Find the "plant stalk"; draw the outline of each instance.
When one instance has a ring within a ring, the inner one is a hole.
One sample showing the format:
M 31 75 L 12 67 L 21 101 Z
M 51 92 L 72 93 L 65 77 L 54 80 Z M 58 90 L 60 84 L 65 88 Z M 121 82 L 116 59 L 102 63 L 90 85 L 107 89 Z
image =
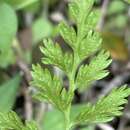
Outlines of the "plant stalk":
M 69 109 L 64 113 L 65 121 L 65 130 L 70 130 L 70 106 Z
M 72 73 L 69 75 L 70 86 L 69 90 L 70 98 L 69 98 L 71 101 L 72 102 L 74 96 L 75 86 L 75 82 L 74 82 L 76 70 L 78 65 L 79 59 L 77 58 L 79 58 L 77 54 L 75 55 L 74 56 L 74 61 Z M 71 103 L 68 108 L 64 113 L 65 123 L 65 130 L 70 130 L 70 129 L 72 125 L 70 119 Z

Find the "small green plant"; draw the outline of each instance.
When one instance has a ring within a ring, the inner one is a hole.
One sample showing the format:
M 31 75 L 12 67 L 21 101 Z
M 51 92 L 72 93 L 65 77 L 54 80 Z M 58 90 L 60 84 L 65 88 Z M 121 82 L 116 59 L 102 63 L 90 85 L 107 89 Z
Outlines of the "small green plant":
M 109 94 L 99 99 L 95 105 L 88 103 L 82 110 L 78 112 L 76 116 L 72 120 L 71 115 L 72 101 L 74 97 L 74 93 L 76 89 L 81 90 L 90 88 L 91 83 L 102 78 L 106 77 L 109 73 L 106 69 L 111 62 L 110 58 L 109 53 L 101 49 L 102 40 L 99 33 L 94 30 L 98 20 L 99 16 L 99 12 L 92 9 L 95 0 L 75 0 L 70 2 L 69 6 L 70 14 L 75 22 L 76 26 L 75 30 L 73 26 L 71 26 L 64 22 L 60 23 L 59 27 L 61 35 L 65 41 L 73 49 L 72 53 L 68 52 L 64 53 L 58 43 L 54 43 L 51 39 L 44 39 L 44 47 L 40 48 L 45 57 L 42 60 L 43 63 L 55 66 L 61 69 L 65 73 L 69 80 L 69 88 L 65 89 L 61 80 L 58 76 L 53 75 L 48 69 L 44 69 L 39 65 L 33 65 L 32 77 L 33 77 L 32 85 L 37 89 L 37 94 L 36 92 L 35 98 L 41 101 L 45 101 L 52 104 L 56 108 L 63 113 L 65 123 L 64 130 L 70 130 L 77 125 L 101 123 L 111 121 L 115 116 L 119 116 L 122 114 L 121 110 L 123 109 L 122 105 L 127 103 L 126 99 L 130 94 L 130 89 L 125 86 L 115 89 Z M 32 122 L 28 122 L 24 125 L 17 115 L 13 111 L 8 113 L 0 113 L 0 127 L 4 129 L 23 130 L 38 130 L 36 123 Z M 95 54 L 96 56 L 90 60 L 89 64 L 82 64 L 83 60 Z

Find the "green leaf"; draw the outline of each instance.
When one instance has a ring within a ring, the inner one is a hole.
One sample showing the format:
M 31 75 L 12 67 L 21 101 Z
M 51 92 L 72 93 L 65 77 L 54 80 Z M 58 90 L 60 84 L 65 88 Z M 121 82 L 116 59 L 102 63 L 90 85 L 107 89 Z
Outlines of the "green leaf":
M 108 71 L 104 70 L 107 68 L 105 67 L 108 67 L 111 62 L 112 61 L 108 58 L 110 57 L 109 53 L 102 51 L 99 54 L 93 58 L 88 65 L 82 65 L 79 70 L 76 80 L 77 87 L 81 89 L 79 90 L 85 89 L 83 88 L 88 88 L 90 84 L 97 80 L 101 79 L 105 77 L 109 74 Z
M 87 0 L 89 1 L 84 0 L 83 2 L 79 2 L 78 0 L 76 0 L 69 5 L 70 9 L 70 13 L 76 18 L 78 18 L 77 21 L 77 35 L 73 27 L 69 27 L 67 24 L 63 23 L 61 23 L 59 27 L 60 27 L 60 31 L 61 35 L 68 44 L 73 48 L 74 52 L 74 53 L 78 53 L 78 56 L 81 62 L 84 58 L 86 58 L 88 57 L 98 50 L 101 46 L 102 40 L 99 34 L 99 33 L 93 31 L 97 24 L 100 12 L 97 10 L 93 10 L 95 11 L 90 12 L 91 7 L 92 9 L 93 1 L 91 0 L 92 1 Z M 79 3 L 80 3 L 82 4 L 80 5 Z M 82 9 L 79 8 L 83 7 L 82 8 Z
M 24 11 L 33 13 L 37 13 L 41 7 L 41 4 L 43 4 L 43 7 L 45 3 L 46 5 L 46 0 L 35 0 L 37 1 L 30 4 L 25 7 L 24 6 Z M 54 6 L 54 4 L 59 0 L 47 0 L 49 7 Z
M 45 19 L 46 18 L 42 19 L 44 18 L 40 18 L 35 21 L 34 22 L 32 26 L 33 41 L 35 43 L 36 43 L 42 40 L 42 39 L 51 35 L 53 31 L 53 27 L 49 20 Z
M 44 55 L 42 62 L 45 64 L 50 64 L 59 68 L 64 71 L 67 75 L 69 80 L 69 89 L 67 90 L 63 87 L 61 81 L 56 76 L 52 76 L 49 70 L 43 70 L 39 65 L 33 66 L 33 70 L 32 74 L 33 78 L 32 84 L 37 88 L 37 93 L 36 98 L 40 100 L 45 100 L 53 105 L 60 110 L 63 114 L 64 120 L 64 124 L 59 124 L 58 128 L 53 128 L 56 126 L 48 124 L 50 126 L 54 126 L 52 129 L 68 129 L 72 126 L 79 125 L 83 123 L 93 123 L 104 122 L 112 120 L 114 116 L 118 116 L 121 112 L 122 108 L 121 105 L 125 104 L 126 102 L 125 98 L 130 94 L 130 89 L 123 87 L 119 89 L 113 90 L 112 93 L 98 101 L 96 105 L 89 104 L 80 111 L 74 114 L 74 119 L 71 111 L 71 103 L 74 96 L 75 87 L 76 85 L 80 88 L 82 88 L 86 85 L 90 85 L 93 81 L 98 80 L 106 76 L 109 72 L 104 69 L 109 65 L 111 61 L 109 58 L 109 54 L 103 51 L 101 51 L 98 55 L 97 51 L 101 50 L 101 44 L 102 40 L 99 33 L 95 31 L 95 27 L 99 17 L 99 11 L 93 10 L 92 5 L 93 7 L 94 0 L 76 0 L 71 2 L 70 6 L 70 12 L 75 21 L 75 28 L 67 23 L 63 22 L 59 25 L 61 35 L 63 38 L 73 50 L 71 53 L 65 52 L 63 51 L 58 43 L 53 43 L 53 41 L 49 39 L 44 40 L 44 47 L 41 47 L 41 50 Z M 85 59 L 93 55 L 93 54 L 97 55 L 92 59 L 88 65 L 79 67 L 80 63 Z M 62 121 L 62 116 L 60 116 L 61 120 L 58 121 L 60 122 Z M 52 128 L 46 128 L 47 130 Z
M 78 116 L 76 117 L 74 122 L 77 124 L 81 124 L 85 123 L 89 124 L 96 123 L 100 123 L 107 122 L 113 120 L 113 119 L 115 116 L 119 116 L 123 113 L 120 111 L 124 108 L 121 106 L 127 103 L 127 100 L 124 98 L 127 98 L 130 94 L 130 88 L 128 88 L 125 86 L 112 90 L 112 92 L 107 96 L 102 97 L 95 105 L 89 104 L 82 110 L 80 114 L 76 115 Z
M 1 24 L 0 29 L 0 36 L 1 36 L 0 41 L 0 45 L 3 49 L 4 48 L 10 47 L 13 39 L 16 34 L 17 28 L 17 20 L 16 15 L 13 9 L 8 5 L 4 3 L 1 3 L 0 6 L 0 20 L 1 18 L 0 22 L 0 26 Z
M 74 20 L 75 21 L 77 22 L 78 21 L 77 17 L 78 19 L 79 11 L 79 7 L 77 3 L 73 1 L 73 3 L 72 1 L 69 5 L 69 13 L 70 15 Z
M 25 7 L 38 1 L 39 0 L 3 0 L 12 6 L 13 8 L 17 10 L 17 9 L 21 9 Z
M 68 26 L 66 23 L 62 22 L 63 23 L 60 23 L 59 27 L 61 35 L 64 39 L 70 46 L 71 47 L 75 50 L 77 49 L 76 41 L 77 37 L 76 38 L 76 33 L 73 27 Z
M 8 112 L 13 107 L 15 100 L 18 90 L 21 78 L 19 75 L 16 75 L 16 76 L 7 82 L 0 86 L 0 111 L 3 112 Z
M 4 48 L 2 49 L 1 47 L 0 51 L 1 49 L 0 56 L 0 66 L 1 68 L 5 68 L 9 66 L 10 64 L 14 64 L 16 60 L 15 57 L 14 53 L 11 47 L 5 49 Z M 0 46 L 1 46 L 1 45 L 0 44 Z
M 44 120 L 43 118 L 44 124 L 44 126 L 42 122 L 41 125 L 41 129 L 46 130 L 64 130 L 64 118 L 61 112 L 57 110 L 53 110 L 48 112 L 45 114 Z
M 117 0 L 110 2 L 110 5 L 108 9 L 108 14 L 111 14 L 109 15 L 113 14 L 120 13 L 126 10 L 127 7 L 125 3 L 124 2 L 119 0 L 120 1 L 115 1 Z M 125 0 L 127 1 L 129 0 Z
M 89 19 L 92 23 L 93 19 L 95 21 L 96 20 L 97 21 L 98 20 L 97 17 L 93 18 L 95 17 L 91 17 L 92 15 L 91 16 L 91 11 L 94 1 L 95 0 L 83 0 L 83 2 L 81 2 L 78 0 L 76 2 L 79 7 L 79 14 L 77 18 L 77 23 L 76 21 L 77 25 L 77 29 L 78 41 L 80 41 L 85 37 L 87 32 L 88 32 L 88 25 L 90 24 L 87 23 Z M 91 29 L 94 29 L 94 25 L 93 28 Z M 90 18 L 89 16 L 90 15 Z
M 80 60 L 82 60 L 87 57 L 94 52 L 98 50 L 100 46 L 102 41 L 100 37 L 99 33 L 97 33 L 93 31 L 96 26 L 97 23 L 100 15 L 99 16 L 100 12 L 97 10 L 93 10 L 91 13 L 90 11 L 94 2 L 93 0 L 85 0 L 82 2 L 78 1 L 80 0 L 76 0 L 69 5 L 70 11 L 70 13 L 74 18 L 76 22 L 77 28 L 77 34 L 75 34 L 75 32 L 73 28 L 69 28 L 69 26 L 65 25 L 59 26 L 61 27 L 61 31 L 60 31 L 62 36 L 69 44 L 75 51 L 74 53 L 78 53 Z
M 54 76 L 51 75 L 50 71 L 46 69 L 44 70 L 42 69 L 40 65 L 36 65 L 38 66 L 33 66 L 33 70 L 32 75 L 33 79 L 32 83 L 38 90 L 37 95 L 36 93 L 35 98 L 41 101 L 41 100 L 45 100 L 52 104 L 57 108 L 62 111 L 66 109 L 69 105 L 70 104 L 70 100 L 69 99 L 71 95 L 69 95 L 65 89 L 65 88 L 62 87 L 62 84 L 58 77 Z
M 23 123 L 22 122 L 15 112 L 11 111 L 12 112 L 4 113 L 0 113 L 0 128 L 5 129 L 22 130 L 23 126 Z
M 32 121 L 26 121 L 26 126 L 21 130 L 38 130 L 38 126 L 37 126 L 36 122 Z
M 79 49 L 78 52 L 80 54 L 78 54 L 81 61 L 86 58 L 93 54 L 95 52 L 100 49 L 102 41 L 101 37 L 100 37 L 99 33 L 91 31 L 89 31 L 86 37 L 83 39 L 82 40 L 80 43 Z
M 95 52 L 100 49 L 102 41 L 102 40 L 98 32 L 95 32 L 94 30 L 98 21 L 100 14 L 99 10 L 92 10 L 92 7 L 94 3 L 94 0 L 84 0 L 81 2 L 80 0 L 76 0 L 72 2 L 69 5 L 70 14 L 74 19 L 76 23 L 76 28 L 77 32 L 75 31 L 73 27 L 69 26 L 65 23 L 61 23 L 59 27 L 60 27 L 60 31 L 61 35 L 63 38 L 72 48 L 74 52 L 74 55 L 76 56 L 78 56 L 74 59 L 78 61 L 77 63 L 81 62 L 83 60 L 91 55 Z
M 1 36 L 0 41 L 0 67 L 6 67 L 10 64 L 13 63 L 14 59 L 13 51 L 12 50 L 11 45 L 12 47 L 13 38 L 15 37 L 17 30 L 17 20 L 16 15 L 13 9 L 8 5 L 4 3 L 1 3 L 0 6 L 0 20 L 1 18 L 0 23 L 0 38 Z
M 32 121 L 26 121 L 26 124 L 24 125 L 19 117 L 15 112 L 11 111 L 6 113 L 1 113 L 0 111 L 0 129 L 4 129 L 19 130 L 38 130 L 38 126 L 37 126 L 36 122 Z
M 70 13 L 73 17 L 78 25 L 82 24 L 86 18 L 92 8 L 94 1 L 95 0 L 83 0 L 82 2 L 79 0 L 74 0 L 76 1 L 71 1 L 73 2 L 69 5 L 70 9 Z
M 73 61 L 73 57 L 72 54 L 68 53 L 63 53 L 63 50 L 62 52 L 61 48 L 58 43 L 56 43 L 54 44 L 52 40 L 48 39 L 49 40 L 45 39 L 44 42 L 44 47 L 41 47 L 41 50 L 42 52 L 45 56 L 42 60 L 43 63 L 46 64 L 50 64 L 54 65 L 58 67 L 65 72 L 67 73 L 65 74 L 69 74 L 72 70 Z

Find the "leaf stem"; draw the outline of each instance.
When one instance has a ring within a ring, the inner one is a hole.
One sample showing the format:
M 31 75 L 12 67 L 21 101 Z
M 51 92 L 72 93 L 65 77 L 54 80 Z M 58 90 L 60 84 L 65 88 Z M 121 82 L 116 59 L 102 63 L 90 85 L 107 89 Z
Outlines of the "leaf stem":
M 70 130 L 70 123 L 71 125 L 70 120 L 70 106 L 67 111 L 64 112 L 65 124 L 65 130 Z
M 69 76 L 70 85 L 69 92 L 69 97 L 70 95 L 69 100 L 72 102 L 74 96 L 75 86 L 75 76 L 77 68 L 79 64 L 79 58 L 76 52 L 74 55 L 74 60 L 73 69 Z M 65 123 L 65 130 L 70 130 L 70 129 L 72 126 L 70 119 L 71 103 L 68 108 L 64 113 Z

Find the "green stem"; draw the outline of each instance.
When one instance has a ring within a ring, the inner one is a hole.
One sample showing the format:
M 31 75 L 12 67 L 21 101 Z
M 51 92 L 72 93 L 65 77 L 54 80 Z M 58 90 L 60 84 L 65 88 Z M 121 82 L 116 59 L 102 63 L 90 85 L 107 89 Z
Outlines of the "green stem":
M 74 56 L 74 61 L 72 73 L 69 75 L 70 87 L 69 92 L 70 98 L 68 98 L 72 101 L 74 96 L 75 86 L 75 80 L 74 82 L 75 78 L 76 71 L 79 61 L 78 56 L 76 53 Z M 64 112 L 65 124 L 65 130 L 70 130 L 72 124 L 71 123 L 70 118 L 71 104 L 70 105 L 66 111 Z
M 71 107 L 71 103 L 68 107 L 68 109 L 64 112 L 65 124 L 65 130 L 70 130 L 71 126 L 70 115 Z M 69 100 L 73 101 L 72 100 L 74 95 L 75 86 L 74 79 L 74 75 L 72 74 L 74 74 L 73 72 L 69 78 L 70 82 L 69 97 L 70 95 Z
M 69 109 L 64 113 L 65 121 L 65 130 L 70 130 L 70 106 Z

